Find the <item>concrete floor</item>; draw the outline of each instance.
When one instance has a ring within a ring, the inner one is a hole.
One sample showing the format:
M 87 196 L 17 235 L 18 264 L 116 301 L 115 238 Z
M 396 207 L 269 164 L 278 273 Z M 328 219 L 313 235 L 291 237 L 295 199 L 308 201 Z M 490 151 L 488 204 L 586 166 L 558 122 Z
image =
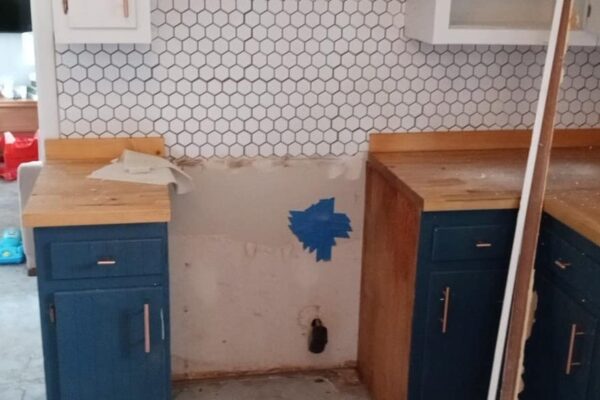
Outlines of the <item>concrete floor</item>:
M 4 228 L 11 227 L 18 227 L 20 224 L 19 213 L 18 186 L 16 181 L 8 182 L 0 179 L 0 233 Z
M 173 400 L 366 400 L 370 399 L 364 387 L 357 378 L 355 371 L 351 370 L 327 372 L 242 378 L 223 380 L 204 381 L 193 384 L 175 385 L 173 393 Z
M 38 309 L 36 278 L 27 277 L 23 266 L 0 266 L 0 400 L 46 400 L 45 394 L 42 351 Z M 364 387 L 359 382 L 354 371 L 344 370 L 342 371 L 289 375 L 268 376 L 221 380 L 214 380 L 175 385 L 172 400 L 369 400 Z M 7 182 L 0 180 L 0 230 L 10 226 L 19 226 L 18 205 L 18 188 L 16 182 Z
M 38 309 L 36 279 L 27 277 L 22 266 L 0 266 L 0 400 L 45 400 L 45 393 L 43 371 L 43 362 Z
M 37 284 L 35 279 L 27 277 L 23 265 L 11 266 L 0 265 L 0 400 L 45 400 L 45 393 L 43 371 L 43 362 L 37 298 Z M 19 227 L 18 186 L 16 182 L 7 182 L 0 179 L 0 234 L 5 227 Z

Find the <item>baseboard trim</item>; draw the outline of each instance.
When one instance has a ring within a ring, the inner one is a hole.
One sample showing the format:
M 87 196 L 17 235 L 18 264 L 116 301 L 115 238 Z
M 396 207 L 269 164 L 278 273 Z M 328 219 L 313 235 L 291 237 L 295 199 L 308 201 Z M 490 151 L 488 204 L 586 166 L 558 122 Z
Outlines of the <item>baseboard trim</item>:
M 357 361 L 350 361 L 335 365 L 328 368 L 324 367 L 314 368 L 316 367 L 281 367 L 259 370 L 247 370 L 225 371 L 191 372 L 180 374 L 172 374 L 172 381 L 175 383 L 182 383 L 194 381 L 213 380 L 236 378 L 255 377 L 270 375 L 281 375 L 307 373 L 317 373 L 325 371 L 331 371 L 347 369 L 356 369 L 357 365 Z

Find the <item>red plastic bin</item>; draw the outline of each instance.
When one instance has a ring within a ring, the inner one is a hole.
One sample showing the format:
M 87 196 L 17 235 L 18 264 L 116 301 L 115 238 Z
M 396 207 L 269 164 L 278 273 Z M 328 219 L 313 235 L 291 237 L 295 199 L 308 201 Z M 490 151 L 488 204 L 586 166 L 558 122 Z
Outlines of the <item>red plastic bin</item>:
M 37 133 L 26 134 L 22 133 L 14 135 L 10 132 L 4 132 L 3 139 L 4 139 L 3 150 L 4 165 L 0 169 L 0 178 L 11 181 L 17 179 L 17 170 L 20 164 L 27 162 L 38 160 L 38 144 Z

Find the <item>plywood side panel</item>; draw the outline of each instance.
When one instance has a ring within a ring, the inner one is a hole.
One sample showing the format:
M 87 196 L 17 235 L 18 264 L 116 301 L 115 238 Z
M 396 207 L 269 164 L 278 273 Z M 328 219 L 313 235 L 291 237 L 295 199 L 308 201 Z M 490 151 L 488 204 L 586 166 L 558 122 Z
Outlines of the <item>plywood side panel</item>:
M 398 400 L 407 398 L 409 373 L 411 340 L 415 287 L 418 242 L 421 212 L 416 203 L 399 191 L 382 175 L 370 165 L 367 166 L 367 178 L 365 220 L 358 359 L 359 371 L 375 400 Z
M 164 156 L 164 139 L 161 137 L 141 137 L 139 138 L 117 138 L 95 139 L 50 139 L 45 141 L 46 155 L 46 159 L 54 161 L 74 160 L 90 160 L 113 159 L 119 157 L 124 150 L 127 149 L 139 152 L 161 156 Z
M 415 134 L 411 133 L 393 133 L 371 134 L 369 148 L 370 152 L 394 152 L 427 151 L 481 150 L 504 149 L 528 149 L 531 141 L 531 130 L 501 130 L 495 131 L 445 132 L 427 132 Z M 553 146 L 558 148 L 600 146 L 600 129 L 565 129 L 556 131 L 556 136 Z

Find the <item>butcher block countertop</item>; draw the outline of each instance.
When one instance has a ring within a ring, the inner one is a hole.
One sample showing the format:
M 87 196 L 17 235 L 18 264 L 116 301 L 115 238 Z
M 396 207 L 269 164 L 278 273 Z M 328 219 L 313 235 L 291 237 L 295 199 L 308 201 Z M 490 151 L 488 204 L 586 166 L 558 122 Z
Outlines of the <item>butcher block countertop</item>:
M 171 218 L 169 188 L 163 186 L 99 180 L 85 178 L 93 171 L 105 165 L 112 159 L 118 156 L 125 148 L 155 154 L 163 154 L 163 144 L 162 138 L 142 138 L 140 139 L 83 139 L 55 140 L 46 142 L 47 158 L 23 212 L 23 224 L 28 227 L 47 227 L 93 225 L 168 222 Z
M 518 208 L 528 152 L 529 133 L 522 131 L 503 132 L 443 133 L 404 135 L 400 144 L 392 138 L 399 135 L 372 135 L 369 162 L 402 190 L 410 196 L 423 211 L 446 211 Z M 553 150 L 546 197 L 544 207 L 546 212 L 600 246 L 600 130 L 557 131 L 556 145 Z M 464 142 L 465 146 L 461 147 L 459 142 Z M 449 151 L 448 143 L 452 143 Z

